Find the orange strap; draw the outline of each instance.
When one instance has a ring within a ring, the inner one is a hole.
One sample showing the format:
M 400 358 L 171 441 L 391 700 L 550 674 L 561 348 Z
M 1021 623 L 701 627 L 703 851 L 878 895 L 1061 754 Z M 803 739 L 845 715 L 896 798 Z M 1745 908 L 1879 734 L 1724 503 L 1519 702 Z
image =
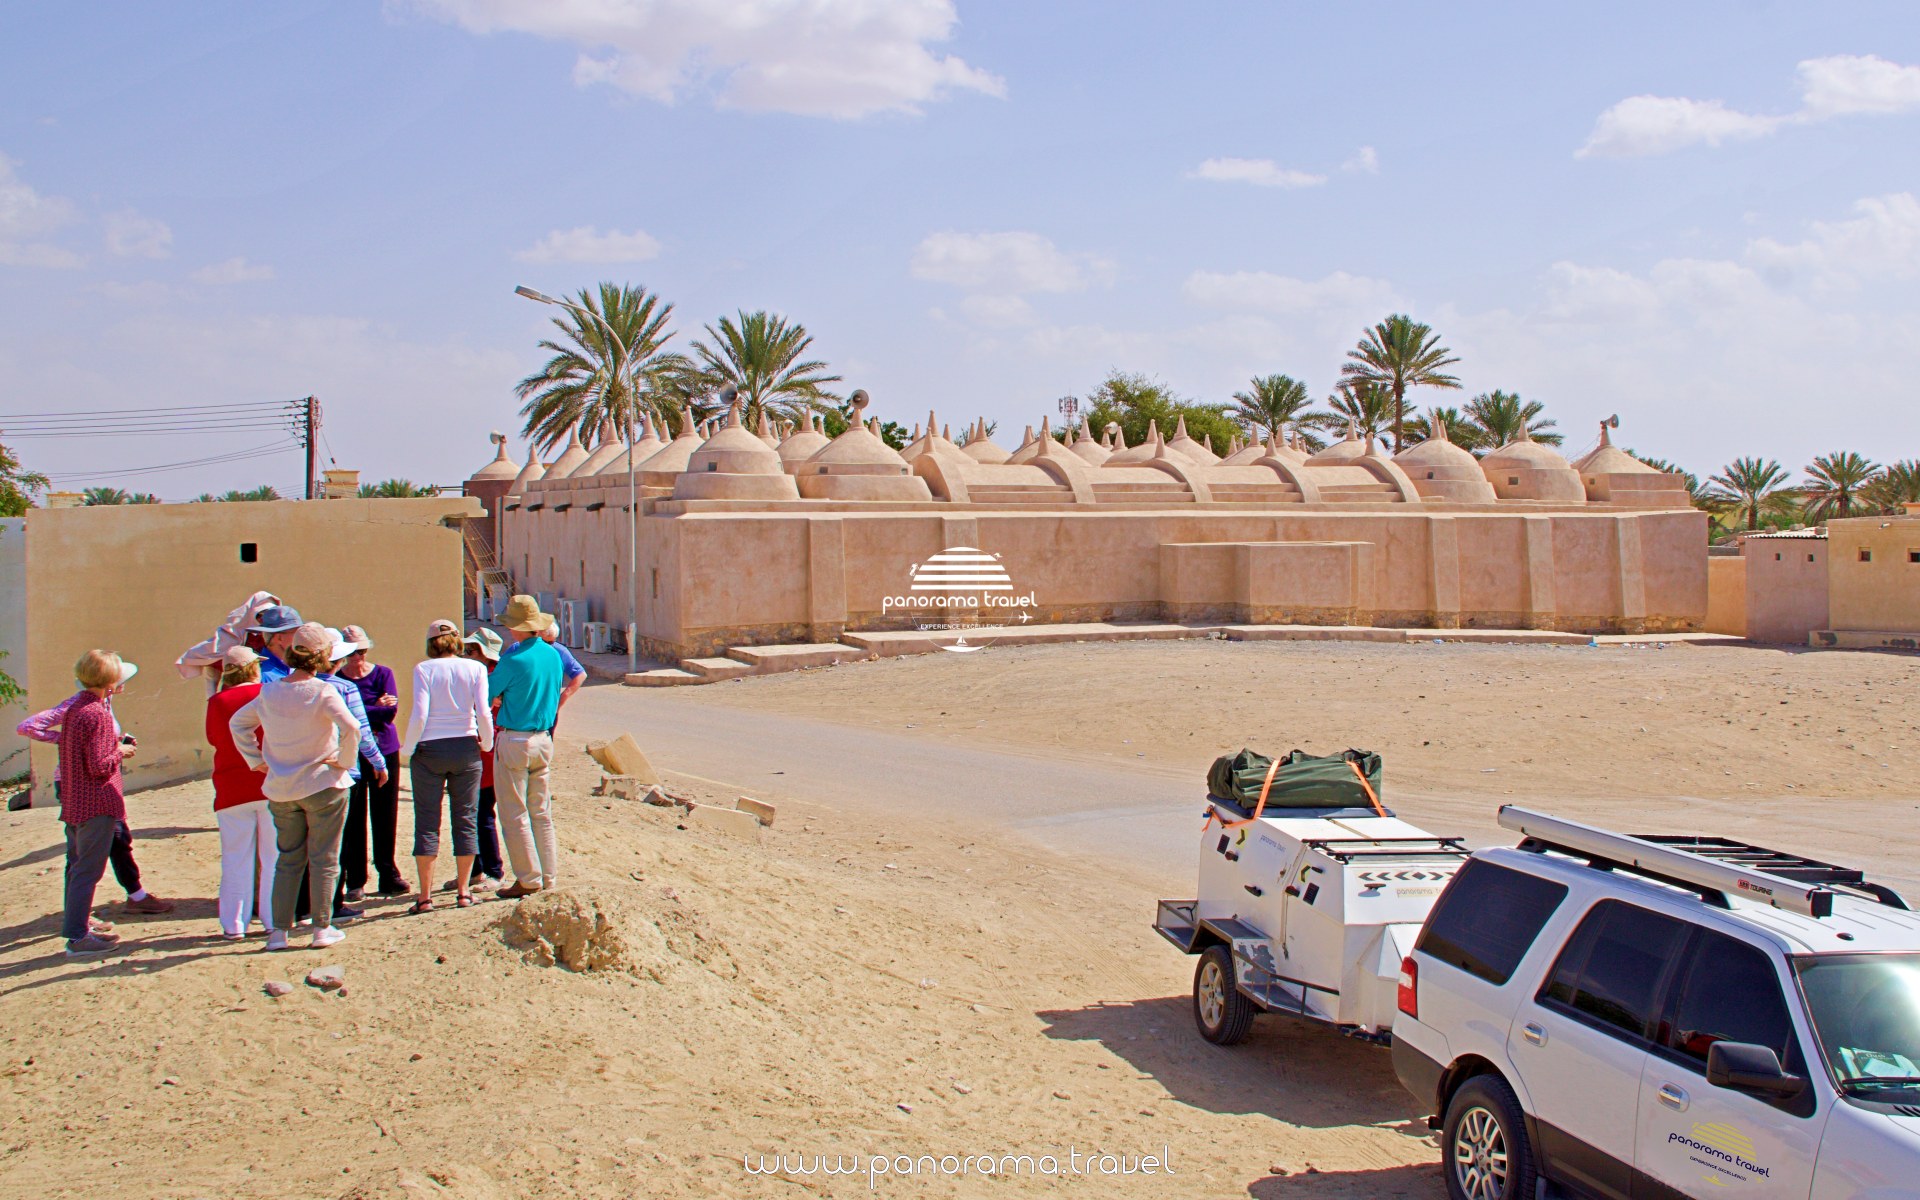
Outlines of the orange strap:
M 1265 776 L 1255 809 L 1251 817 L 1232 822 L 1222 822 L 1222 830 L 1229 830 L 1242 827 L 1260 819 L 1267 801 L 1271 785 L 1283 758 L 1276 758 L 1271 761 L 1269 769 Z M 1206 824 L 1203 824 L 1203 834 L 1216 816 L 1216 810 L 1210 808 Z
M 1385 818 L 1387 814 L 1358 764 L 1349 759 L 1348 764 L 1355 774 L 1376 813 Z

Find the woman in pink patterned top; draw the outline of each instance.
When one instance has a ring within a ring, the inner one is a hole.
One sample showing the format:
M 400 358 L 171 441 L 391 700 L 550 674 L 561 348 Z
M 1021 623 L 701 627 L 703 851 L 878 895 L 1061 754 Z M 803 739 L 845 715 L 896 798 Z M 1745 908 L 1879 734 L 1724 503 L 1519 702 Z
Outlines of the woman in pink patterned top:
M 67 862 L 63 925 L 67 957 L 85 957 L 107 953 L 118 943 L 117 935 L 91 932 L 89 922 L 95 890 L 104 872 L 117 829 L 127 818 L 121 779 L 121 762 L 135 752 L 132 746 L 123 744 L 106 699 L 133 670 L 116 653 L 96 649 L 88 651 L 76 664 L 75 675 L 84 690 L 75 697 L 61 723 L 59 764 L 61 817 L 66 833 Z

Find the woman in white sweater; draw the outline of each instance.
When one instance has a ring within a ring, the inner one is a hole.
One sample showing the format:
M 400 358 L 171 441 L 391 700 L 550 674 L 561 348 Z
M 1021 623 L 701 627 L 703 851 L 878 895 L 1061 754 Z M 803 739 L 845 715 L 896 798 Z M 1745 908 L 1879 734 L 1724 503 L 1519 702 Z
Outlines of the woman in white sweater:
M 420 892 L 409 912 L 422 913 L 432 909 L 432 867 L 438 855 L 443 792 L 447 798 L 456 868 L 456 904 L 463 908 L 474 904 L 469 882 L 473 861 L 478 849 L 477 822 L 483 751 L 492 748 L 494 732 L 489 701 L 487 673 L 482 665 L 462 655 L 462 629 L 452 621 L 436 620 L 428 627 L 427 658 L 415 667 L 412 684 L 412 704 L 401 752 L 408 758 L 415 813 L 415 855 Z
M 296 629 L 285 659 L 293 673 L 263 684 L 259 696 L 236 712 L 228 724 L 236 747 L 251 768 L 266 775 L 261 785 L 274 824 L 278 849 L 273 888 L 273 925 L 265 949 L 285 950 L 303 876 L 309 881 L 315 949 L 333 945 L 346 937 L 332 922 L 332 899 L 338 879 L 340 846 L 347 811 L 349 768 L 357 752 L 360 727 L 337 690 L 317 674 L 328 668 L 333 641 L 323 626 L 309 622 Z

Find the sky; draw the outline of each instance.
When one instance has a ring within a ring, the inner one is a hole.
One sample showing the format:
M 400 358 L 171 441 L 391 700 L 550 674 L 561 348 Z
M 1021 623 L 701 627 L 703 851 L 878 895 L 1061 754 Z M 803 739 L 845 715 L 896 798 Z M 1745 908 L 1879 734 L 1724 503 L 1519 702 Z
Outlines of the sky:
M 1414 392 L 1421 405 L 1503 388 L 1543 402 L 1576 450 L 1618 413 L 1617 442 L 1708 475 L 1742 454 L 1802 467 L 1816 454 L 1854 449 L 1879 462 L 1920 456 L 1920 10 L 1902 0 L 1826 5 L 1750 0 L 1606 5 L 945 0 L 391 0 L 387 3 L 21 3 L 0 1 L 0 438 L 63 487 L 109 484 L 173 499 L 266 483 L 297 494 L 304 467 L 291 439 L 255 428 L 169 435 L 13 439 L 9 417 L 320 398 L 321 464 L 454 485 L 491 458 L 490 429 L 525 456 L 513 384 L 537 366 L 550 310 L 512 294 L 516 283 L 565 294 L 607 279 L 644 286 L 673 304 L 678 349 L 725 313 L 770 309 L 806 325 L 815 352 L 889 420 L 998 421 L 1002 445 L 1113 370 L 1147 373 L 1194 401 L 1224 403 L 1253 376 L 1284 371 L 1324 397 L 1364 327 L 1398 311 L 1430 324 L 1460 359 L 1461 392 Z M 259 447 L 260 457 L 176 468 Z

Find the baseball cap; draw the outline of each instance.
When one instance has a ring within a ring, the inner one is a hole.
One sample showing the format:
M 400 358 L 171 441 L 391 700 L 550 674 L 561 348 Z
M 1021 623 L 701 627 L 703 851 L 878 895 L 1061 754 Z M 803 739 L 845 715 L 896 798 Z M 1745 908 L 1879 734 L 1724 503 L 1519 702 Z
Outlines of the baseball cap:
M 259 610 L 255 616 L 255 624 L 249 627 L 250 630 L 268 634 L 282 633 L 300 627 L 303 623 L 301 616 L 293 607 L 281 605 L 273 605 Z
M 331 645 L 329 653 L 331 661 L 338 662 L 356 652 L 358 648 L 344 636 L 340 630 L 329 627 L 325 631 L 331 641 Z
M 460 626 L 450 620 L 441 619 L 430 622 L 426 636 L 430 639 L 445 634 L 461 635 L 462 631 Z
M 260 657 L 257 653 L 247 646 L 242 645 L 229 648 L 225 653 L 222 660 L 224 668 L 233 669 L 244 667 L 258 661 Z
M 340 628 L 342 636 L 358 650 L 367 650 L 373 648 L 373 643 L 362 627 L 350 624 Z
M 320 653 L 330 653 L 334 643 L 334 637 L 327 628 L 314 622 L 306 622 L 298 626 L 294 631 L 294 645 L 306 651 Z

